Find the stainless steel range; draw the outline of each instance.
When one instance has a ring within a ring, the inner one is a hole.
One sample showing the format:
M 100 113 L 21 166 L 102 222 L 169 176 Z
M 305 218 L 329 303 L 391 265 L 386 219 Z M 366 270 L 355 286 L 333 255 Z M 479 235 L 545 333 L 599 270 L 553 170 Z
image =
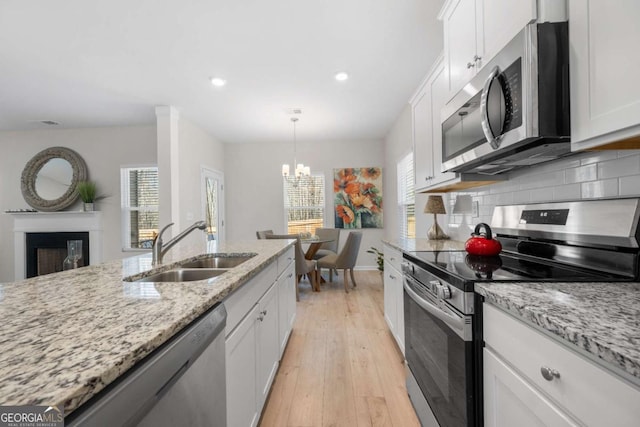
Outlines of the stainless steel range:
M 480 299 L 473 292 L 474 284 L 481 281 L 518 282 L 601 282 L 632 281 L 638 279 L 640 198 L 503 206 L 495 207 L 491 227 L 503 246 L 502 254 L 494 257 L 473 257 L 463 251 L 445 252 L 405 252 L 403 266 L 404 282 L 405 345 L 408 371 L 407 386 L 411 400 L 423 426 L 482 426 L 482 353 Z

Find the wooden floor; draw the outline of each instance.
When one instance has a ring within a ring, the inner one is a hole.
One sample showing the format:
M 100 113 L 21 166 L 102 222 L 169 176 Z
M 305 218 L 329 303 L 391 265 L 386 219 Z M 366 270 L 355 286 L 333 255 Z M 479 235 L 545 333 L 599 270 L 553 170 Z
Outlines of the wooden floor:
M 312 292 L 306 280 L 302 282 L 294 327 L 260 422 L 260 426 L 420 426 L 407 395 L 402 357 L 384 320 L 382 279 L 377 271 L 357 271 L 356 276 L 357 288 L 345 294 L 342 274 L 332 283 L 324 283 L 320 293 Z

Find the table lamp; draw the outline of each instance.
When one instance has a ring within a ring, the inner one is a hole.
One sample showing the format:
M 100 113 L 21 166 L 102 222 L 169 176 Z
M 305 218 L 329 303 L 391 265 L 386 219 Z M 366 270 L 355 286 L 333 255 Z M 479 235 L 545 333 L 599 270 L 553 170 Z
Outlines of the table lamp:
M 461 239 L 469 237 L 473 231 L 473 229 L 470 225 L 467 220 L 467 214 L 471 214 L 473 210 L 473 201 L 471 195 L 461 194 L 457 195 L 453 209 L 453 214 L 462 214 L 462 221 L 460 225 L 459 223 L 458 230 Z
M 426 205 L 424 209 L 424 213 L 432 213 L 434 216 L 434 221 L 432 226 L 428 231 L 427 235 L 428 239 L 433 240 L 443 240 L 449 238 L 443 231 L 440 227 L 437 222 L 437 214 L 446 214 L 446 213 L 442 196 L 429 196 Z

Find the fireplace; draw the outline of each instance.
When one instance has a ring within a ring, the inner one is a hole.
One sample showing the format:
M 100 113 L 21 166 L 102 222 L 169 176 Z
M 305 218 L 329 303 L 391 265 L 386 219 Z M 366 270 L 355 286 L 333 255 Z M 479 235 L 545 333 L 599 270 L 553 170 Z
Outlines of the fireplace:
M 37 233 L 26 233 L 26 277 L 28 278 L 61 271 L 63 270 L 63 262 L 67 255 L 67 241 L 72 240 L 82 240 L 82 257 L 77 264 L 80 266 L 89 265 L 90 260 L 89 241 L 89 232 L 39 232 Z
M 55 234 L 59 233 L 73 235 L 77 233 L 88 235 L 84 238 L 70 238 L 64 237 L 57 247 L 40 247 L 39 254 L 36 250 L 36 256 L 40 257 L 41 267 L 41 272 L 52 270 L 56 272 L 56 268 L 49 265 L 58 265 L 59 259 L 64 260 L 67 254 L 66 247 L 66 240 L 83 240 L 83 265 L 93 265 L 102 262 L 103 250 L 103 240 L 102 217 L 101 212 L 62 211 L 60 212 L 37 212 L 11 213 L 14 219 L 14 270 L 15 280 L 20 280 L 27 277 L 27 234 Z M 37 266 L 29 272 L 29 278 L 36 274 L 38 270 Z

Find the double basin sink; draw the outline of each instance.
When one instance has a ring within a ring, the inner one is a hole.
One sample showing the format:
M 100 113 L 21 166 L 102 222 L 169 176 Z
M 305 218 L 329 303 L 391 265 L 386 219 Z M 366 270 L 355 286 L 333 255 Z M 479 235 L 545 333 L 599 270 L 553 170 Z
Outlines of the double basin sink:
M 256 255 L 252 254 L 249 255 L 212 256 L 182 263 L 176 268 L 150 275 L 134 280 L 125 279 L 125 281 L 140 282 L 185 282 L 212 279 L 245 262 Z

